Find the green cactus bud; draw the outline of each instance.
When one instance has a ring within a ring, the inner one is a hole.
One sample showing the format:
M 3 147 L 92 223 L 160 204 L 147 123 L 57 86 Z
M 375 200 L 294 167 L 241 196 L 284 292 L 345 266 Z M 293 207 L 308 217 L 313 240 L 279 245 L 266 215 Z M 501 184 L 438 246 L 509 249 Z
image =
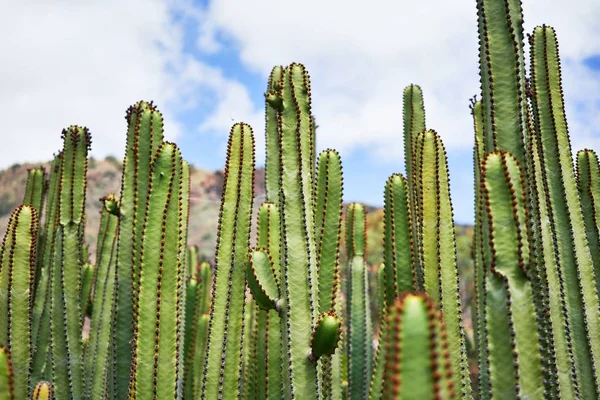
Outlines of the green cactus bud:
M 280 296 L 279 289 L 275 276 L 275 272 L 273 267 L 273 263 L 267 249 L 251 249 L 248 254 L 248 260 L 246 270 L 247 283 L 250 290 L 257 305 L 262 309 L 267 311 L 276 308 L 276 303 Z
M 0 346 L 0 400 L 15 400 L 14 387 L 14 378 L 12 366 L 10 353 L 5 346 Z
M 324 313 L 320 316 L 312 335 L 311 344 L 311 356 L 314 361 L 318 360 L 321 356 L 325 356 L 333 354 L 337 347 L 340 339 L 341 331 L 341 320 L 332 312 L 328 313 Z
M 141 101 L 127 109 L 126 117 L 128 128 L 121 186 L 119 213 L 120 217 L 116 266 L 117 281 L 116 312 L 113 332 L 115 343 L 115 381 L 113 398 L 123 398 L 127 396 L 132 355 L 134 317 L 137 310 L 133 300 L 137 298 L 137 287 L 132 286 L 139 280 L 137 267 L 140 263 L 143 216 L 146 206 L 150 181 L 151 163 L 156 152 L 163 139 L 163 119 L 161 114 L 152 103 Z
M 223 193 L 219 222 L 215 274 L 212 299 L 211 316 L 208 336 L 206 365 L 204 371 L 202 390 L 202 399 L 213 399 L 221 396 L 227 399 L 237 397 L 240 393 L 241 368 L 242 364 L 241 354 L 244 328 L 243 316 L 246 280 L 245 265 L 248 250 L 254 181 L 254 136 L 249 125 L 242 123 L 233 126 L 229 138 Z
M 36 385 L 33 391 L 32 400 L 53 400 L 53 392 L 51 383 L 44 381 L 39 381 Z
M 600 323 L 599 304 L 593 263 L 590 253 L 575 177 L 562 91 L 560 65 L 556 35 L 550 26 L 535 27 L 531 41 L 532 101 L 536 127 L 535 131 L 542 168 L 543 192 L 546 196 L 554 249 L 557 258 L 559 286 L 549 286 L 549 297 L 565 298 L 562 309 L 551 309 L 551 314 L 564 313 L 566 327 L 555 327 L 554 336 L 567 334 L 567 348 L 573 360 L 571 372 L 576 380 L 576 390 L 582 398 L 597 398 L 600 392 L 600 339 Z M 552 273 L 546 265 L 546 274 Z
M 382 398 L 391 400 L 426 399 L 457 399 L 457 389 L 452 378 L 453 372 L 446 338 L 445 325 L 442 319 L 442 315 L 431 298 L 423 294 L 403 293 L 388 310 L 385 333 L 386 338 L 385 365 L 382 390 Z

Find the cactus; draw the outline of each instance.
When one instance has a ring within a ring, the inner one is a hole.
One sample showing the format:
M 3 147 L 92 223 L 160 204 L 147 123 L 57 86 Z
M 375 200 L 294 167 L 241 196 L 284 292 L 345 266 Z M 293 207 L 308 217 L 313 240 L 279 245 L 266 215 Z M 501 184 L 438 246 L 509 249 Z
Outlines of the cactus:
M 114 348 L 114 398 L 125 398 L 128 390 L 130 367 L 132 360 L 133 330 L 136 307 L 137 289 L 134 285 L 138 280 L 142 234 L 143 214 L 146 209 L 151 162 L 163 138 L 163 125 L 162 116 L 153 104 L 141 101 L 130 107 L 125 117 L 128 123 L 126 151 L 123 163 L 123 172 L 121 185 L 119 217 L 120 221 L 119 225 L 116 266 L 117 281 L 116 286 L 116 306 L 113 336 L 115 337 Z
M 254 183 L 254 138 L 251 128 L 243 122 L 233 126 L 230 134 L 219 223 L 218 243 L 215 257 L 216 261 L 206 356 L 202 387 L 202 398 L 210 399 L 220 397 L 227 399 L 238 397 L 241 389 L 241 354 L 244 325 L 242 317 L 244 308 L 245 286 L 245 264 L 248 248 L 250 232 L 250 220 Z
M 184 240 L 187 220 L 183 215 L 184 204 L 182 200 L 184 187 L 187 186 L 183 174 L 184 167 L 180 152 L 176 145 L 165 141 L 159 147 L 151 165 L 150 181 L 142 230 L 143 239 L 140 254 L 139 282 L 135 283 L 137 299 L 133 301 L 138 304 L 135 322 L 132 368 L 129 397 L 138 399 L 176 397 L 183 346 L 180 335 L 180 324 L 183 319 L 181 303 L 183 295 L 183 252 L 185 248 Z
M 578 186 L 588 242 L 589 243 L 592 260 L 594 264 L 594 272 L 596 280 L 596 291 L 600 294 L 600 165 L 597 154 L 593 150 L 588 149 L 577 152 L 577 172 Z
M 545 397 L 541 357 L 533 295 L 533 288 L 529 278 L 530 258 L 527 233 L 525 193 L 520 166 L 515 157 L 505 152 L 490 152 L 483 163 L 482 179 L 485 202 L 489 217 L 489 233 L 492 258 L 489 271 L 484 271 L 486 283 L 485 304 L 489 370 L 493 398 L 514 397 L 541 399 Z
M 30 373 L 32 361 L 32 347 L 31 308 L 36 261 L 37 238 L 39 221 L 37 211 L 33 206 L 21 205 L 11 215 L 9 225 L 3 241 L 3 249 L 0 261 L 0 296 L 2 307 L 0 311 L 0 343 L 6 346 L 11 355 L 11 359 L 14 383 L 13 388 L 14 396 L 23 399 L 29 397 Z
M 385 369 L 381 394 L 383 399 L 403 400 L 414 399 L 456 399 L 456 388 L 454 384 L 452 364 L 448 348 L 447 337 L 442 315 L 433 300 L 424 294 L 417 294 L 405 293 L 396 299 L 394 303 L 389 309 L 385 325 L 386 347 Z
M 94 294 L 90 329 L 89 342 L 85 355 L 85 379 L 85 398 L 106 397 L 105 381 L 112 380 L 109 371 L 111 366 L 106 362 L 110 359 L 109 350 L 114 309 L 115 287 L 116 242 L 118 227 L 119 202 L 114 194 L 110 194 L 101 199 L 103 205 L 98 236 L 96 259 L 97 268 L 93 285 Z
M 81 398 L 83 386 L 83 346 L 81 334 L 83 321 L 80 299 L 81 283 L 81 268 L 84 261 L 82 257 L 82 240 L 86 183 L 87 159 L 91 138 L 86 128 L 72 126 L 63 131 L 64 146 L 61 161 L 61 174 L 59 186 L 58 211 L 58 225 L 52 273 L 50 277 L 51 299 L 50 319 L 51 323 L 52 379 L 57 398 L 70 397 Z
M 365 255 L 366 249 L 366 214 L 364 206 L 359 203 L 353 203 L 348 206 L 346 221 L 346 243 L 349 262 L 347 275 L 349 289 L 347 293 L 348 325 L 349 394 L 352 399 L 367 398 L 373 365 L 373 352 L 372 341 L 373 337 L 369 305 L 370 301 L 367 282 L 368 278 Z
M 0 346 L 0 400 L 15 400 L 14 389 L 14 377 L 10 353 L 5 346 Z

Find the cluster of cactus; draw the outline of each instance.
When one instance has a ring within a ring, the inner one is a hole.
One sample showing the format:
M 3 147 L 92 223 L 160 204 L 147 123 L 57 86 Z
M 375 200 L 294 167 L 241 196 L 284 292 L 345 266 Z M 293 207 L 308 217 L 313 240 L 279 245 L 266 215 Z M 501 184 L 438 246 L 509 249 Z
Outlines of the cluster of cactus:
M 265 96 L 266 133 L 265 200 L 253 214 L 255 179 L 255 138 L 250 125 L 235 123 L 229 135 L 214 266 L 199 260 L 197 247 L 187 246 L 190 170 L 177 145 L 163 140 L 163 118 L 152 103 L 138 102 L 127 111 L 128 130 L 120 197 L 109 193 L 103 199 L 94 265 L 90 264 L 84 240 L 87 160 L 91 139 L 87 129 L 73 125 L 63 131 L 63 148 L 53 160 L 48 178 L 43 168 L 30 169 L 23 203 L 12 213 L 0 251 L 0 399 L 199 399 L 505 399 L 591 399 L 600 397 L 600 166 L 593 150 L 580 150 L 574 167 L 564 110 L 557 41 L 553 28 L 537 26 L 530 37 L 531 77 L 526 78 L 521 6 L 518 1 L 478 0 L 482 99 L 473 101 L 475 194 L 473 335 L 479 374 L 471 381 L 467 355 L 468 340 L 463 324 L 447 156 L 439 134 L 426 127 L 423 96 L 419 85 L 409 85 L 404 92 L 405 175 L 391 174 L 384 187 L 383 263 L 378 267 L 376 284 L 370 285 L 366 256 L 366 207 L 358 202 L 348 205 L 343 219 L 343 184 L 341 158 L 335 149 L 316 154 L 316 131 L 308 73 L 302 64 L 273 67 Z M 378 288 L 377 313 L 371 313 L 372 286 Z M 252 216 L 256 217 L 256 241 L 251 243 Z M 347 259 L 339 260 L 343 240 Z

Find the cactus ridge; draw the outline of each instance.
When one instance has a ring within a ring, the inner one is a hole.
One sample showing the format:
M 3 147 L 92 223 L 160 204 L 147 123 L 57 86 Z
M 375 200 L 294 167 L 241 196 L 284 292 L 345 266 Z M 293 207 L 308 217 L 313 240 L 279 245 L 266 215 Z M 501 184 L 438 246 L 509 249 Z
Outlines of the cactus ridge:
M 11 357 L 11 354 L 7 347 L 3 345 L 0 345 L 0 400 L 14 400 L 15 396 L 14 392 L 15 392 L 14 374 Z

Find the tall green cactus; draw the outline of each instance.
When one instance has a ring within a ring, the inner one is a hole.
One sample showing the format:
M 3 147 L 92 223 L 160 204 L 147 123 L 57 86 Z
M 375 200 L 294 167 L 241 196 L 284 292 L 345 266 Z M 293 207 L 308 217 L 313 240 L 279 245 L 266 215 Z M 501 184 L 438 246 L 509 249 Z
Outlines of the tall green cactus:
M 489 233 L 492 256 L 490 270 L 485 270 L 486 288 L 485 297 L 486 315 L 485 327 L 487 334 L 489 369 L 493 398 L 514 397 L 533 399 L 545 399 L 541 357 L 533 295 L 533 289 L 529 276 L 536 271 L 528 271 L 531 266 L 527 230 L 525 193 L 521 169 L 515 157 L 505 152 L 492 152 L 487 155 L 482 173 L 484 198 L 489 217 Z
M 370 312 L 370 298 L 368 288 L 368 276 L 366 258 L 366 213 L 364 205 L 357 203 L 353 203 L 348 206 L 346 220 L 346 242 L 349 264 L 346 277 L 348 281 L 347 302 L 349 367 L 349 394 L 351 399 L 367 399 L 373 364 L 373 336 Z
M 535 131 L 542 168 L 541 172 L 551 220 L 551 227 L 561 283 L 561 287 L 550 287 L 550 297 L 564 295 L 564 310 L 550 310 L 553 314 L 563 311 L 569 337 L 567 343 L 573 361 L 579 394 L 585 398 L 596 398 L 600 392 L 600 321 L 598 296 L 592 259 L 590 254 L 574 170 L 563 100 L 558 48 L 555 32 L 550 26 L 535 27 L 531 42 L 532 100 L 535 123 Z M 552 294 L 559 289 L 560 293 Z
M 159 147 L 152 163 L 144 221 L 142 232 L 143 237 L 140 255 L 139 282 L 133 285 L 138 287 L 137 295 L 138 311 L 136 315 L 134 335 L 132 371 L 129 398 L 141 399 L 177 397 L 180 364 L 183 360 L 182 352 L 183 348 L 180 325 L 183 320 L 182 304 L 183 300 L 183 255 L 186 247 L 184 242 L 187 228 L 187 221 L 184 217 L 183 191 L 187 184 L 184 180 L 184 166 L 180 151 L 174 143 L 164 142 Z
M 83 239 L 82 234 L 85 221 L 84 212 L 86 185 L 87 159 L 91 138 L 86 128 L 72 126 L 63 131 L 64 146 L 61 161 L 61 175 L 59 187 L 58 210 L 58 226 L 55 251 L 51 277 L 51 325 L 52 374 L 56 397 L 61 398 L 81 398 L 83 390 L 83 344 L 81 335 L 83 323 L 80 299 L 81 281 L 81 269 L 84 262 L 82 255 Z
M 241 352 L 244 327 L 242 316 L 244 307 L 245 289 L 245 264 L 249 243 L 251 210 L 254 185 L 254 136 L 249 125 L 241 123 L 233 126 L 229 140 L 222 200 L 220 213 L 215 273 L 211 307 L 206 359 L 202 388 L 202 399 L 211 399 L 219 397 L 226 399 L 236 398 L 240 393 Z
M 116 286 L 116 310 L 114 316 L 113 332 L 114 340 L 114 398 L 125 398 L 128 392 L 130 365 L 132 361 L 133 329 L 136 310 L 137 286 L 139 271 L 142 237 L 143 214 L 146 209 L 152 160 L 163 139 L 163 117 L 153 104 L 141 101 L 127 109 L 126 119 L 128 124 L 126 147 L 121 185 L 119 217 L 119 225 L 116 266 L 117 281 Z
M 333 315 L 338 283 L 337 259 L 339 251 L 339 237 L 341 213 L 342 177 L 339 155 L 333 151 L 325 151 L 319 157 L 319 171 L 315 171 L 315 129 L 310 107 L 310 84 L 308 74 L 303 65 L 294 63 L 285 68 L 275 67 L 271 75 L 266 95 L 267 109 L 267 157 L 266 168 L 267 198 L 280 206 L 282 226 L 282 244 L 281 255 L 282 277 L 280 284 L 281 302 L 281 318 L 284 358 L 284 398 L 320 398 L 330 385 L 330 375 L 319 373 L 319 356 L 325 347 L 332 353 L 336 349 L 323 344 L 329 340 L 335 341 L 338 317 Z M 325 332 L 327 337 L 319 336 Z
M 101 212 L 100 227 L 99 227 L 96 257 L 96 272 L 93 287 L 94 294 L 89 338 L 89 343 L 85 352 L 85 398 L 98 398 L 107 396 L 105 383 L 112 380 L 111 370 L 112 366 L 110 355 L 111 333 L 114 309 L 115 287 L 116 243 L 119 220 L 119 202 L 114 194 L 110 194 L 101 199 L 103 206 Z
M 448 168 L 445 149 L 439 136 L 434 130 L 420 132 L 416 141 L 416 159 L 415 163 L 417 170 L 415 174 L 418 178 L 417 190 L 419 221 L 419 251 L 424 280 L 424 288 L 428 295 L 440 305 L 447 327 L 450 356 L 454 370 L 453 375 L 456 389 L 460 391 L 464 397 L 469 397 L 471 391 L 465 344 L 465 335 L 462 320 L 461 304 L 458 288 L 458 273 L 456 261 L 456 246 L 452 206 L 450 196 Z
M 0 267 L 0 345 L 5 345 L 11 354 L 14 387 L 13 391 L 16 398 L 28 398 L 30 393 L 30 373 L 32 362 L 32 309 L 31 309 L 36 261 L 37 239 L 39 222 L 36 209 L 29 205 L 21 205 L 11 215 L 8 228 L 3 241 Z

